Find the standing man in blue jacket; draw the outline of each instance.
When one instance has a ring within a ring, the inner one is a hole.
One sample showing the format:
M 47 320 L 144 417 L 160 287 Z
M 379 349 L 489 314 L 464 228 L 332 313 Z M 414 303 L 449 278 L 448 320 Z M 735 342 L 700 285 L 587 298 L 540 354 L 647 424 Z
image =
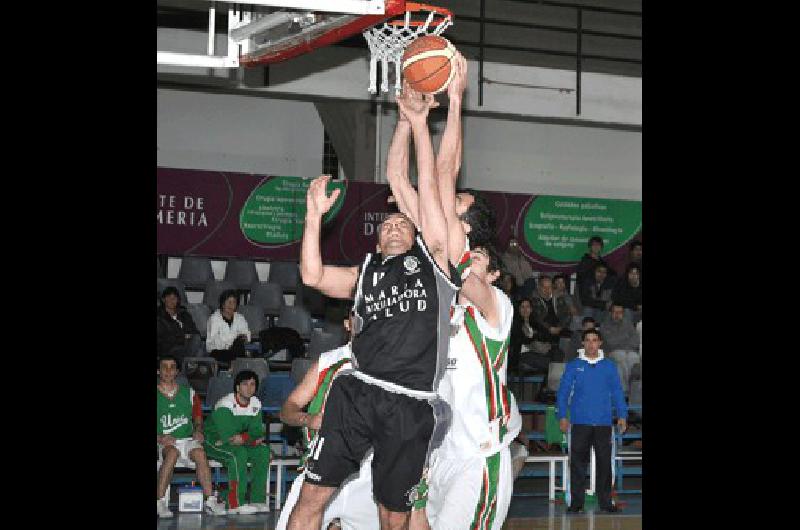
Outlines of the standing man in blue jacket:
M 597 479 L 596 483 L 598 503 L 601 510 L 608 512 L 616 512 L 620 509 L 611 501 L 611 469 L 612 407 L 616 410 L 618 417 L 617 423 L 622 433 L 626 430 L 627 407 L 615 363 L 605 358 L 601 349 L 602 337 L 598 329 L 586 329 L 582 335 L 583 348 L 578 350 L 578 357 L 567 364 L 559 386 L 557 401 L 561 432 L 567 432 L 571 422 L 566 418 L 568 409 L 572 423 L 570 446 L 570 476 L 572 496 L 568 512 L 577 513 L 583 510 L 586 477 L 591 447 L 595 450 Z

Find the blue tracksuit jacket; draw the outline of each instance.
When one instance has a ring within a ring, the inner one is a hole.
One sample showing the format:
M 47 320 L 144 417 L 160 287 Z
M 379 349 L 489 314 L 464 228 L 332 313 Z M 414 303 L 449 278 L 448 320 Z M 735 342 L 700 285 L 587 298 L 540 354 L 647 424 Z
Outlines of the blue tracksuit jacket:
M 568 405 L 571 424 L 596 425 L 608 426 L 612 425 L 612 405 L 615 409 L 618 417 L 627 419 L 627 407 L 615 363 L 605 357 L 593 365 L 580 356 L 567 364 L 561 379 L 557 395 L 557 403 L 559 419 L 566 418 Z

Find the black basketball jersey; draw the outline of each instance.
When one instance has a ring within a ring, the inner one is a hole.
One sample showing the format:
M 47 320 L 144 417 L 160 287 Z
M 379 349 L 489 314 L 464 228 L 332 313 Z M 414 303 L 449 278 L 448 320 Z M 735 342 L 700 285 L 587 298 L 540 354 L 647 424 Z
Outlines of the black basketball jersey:
M 450 277 L 445 276 L 434 260 L 418 234 L 411 249 L 405 253 L 390 257 L 368 254 L 361 268 L 354 306 L 358 317 L 352 342 L 352 348 L 358 369 L 368 375 L 415 390 L 435 391 L 446 367 L 449 339 L 450 307 L 461 284 L 459 274 L 449 262 Z

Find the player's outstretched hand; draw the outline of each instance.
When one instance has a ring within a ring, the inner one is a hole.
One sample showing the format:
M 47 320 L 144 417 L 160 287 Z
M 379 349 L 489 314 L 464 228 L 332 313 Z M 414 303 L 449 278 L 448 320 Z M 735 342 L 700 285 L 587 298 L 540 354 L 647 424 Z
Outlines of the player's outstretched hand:
M 454 75 L 447 89 L 448 96 L 451 100 L 462 97 L 467 85 L 467 61 L 461 53 L 457 51 L 452 62 L 452 65 L 455 70 Z
M 396 97 L 397 103 L 401 116 L 400 120 L 405 119 L 412 123 L 425 123 L 429 110 L 440 106 L 432 94 L 423 94 L 415 90 L 404 80 L 402 93 Z
M 327 213 L 334 204 L 340 193 L 341 189 L 334 189 L 330 196 L 327 196 L 326 187 L 331 178 L 331 175 L 321 175 L 312 181 L 307 192 L 307 215 L 315 217 L 321 217 Z

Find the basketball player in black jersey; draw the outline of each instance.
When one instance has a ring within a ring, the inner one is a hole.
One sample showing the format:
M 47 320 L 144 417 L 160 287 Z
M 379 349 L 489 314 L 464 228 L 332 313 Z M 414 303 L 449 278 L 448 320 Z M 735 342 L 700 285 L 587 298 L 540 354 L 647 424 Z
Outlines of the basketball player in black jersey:
M 307 462 L 304 486 L 287 524 L 289 530 L 319 529 L 325 504 L 347 476 L 356 471 L 368 447 L 373 447 L 373 494 L 378 504 L 381 529 L 405 528 L 433 440 L 442 438 L 447 412 L 437 399 L 436 389 L 446 367 L 449 336 L 449 310 L 460 285 L 460 277 L 449 261 L 447 230 L 436 181 L 434 155 L 427 123 L 428 105 L 422 100 L 398 102 L 408 119 L 414 137 L 419 179 L 419 235 L 412 220 L 400 213 L 389 215 L 381 226 L 378 238 L 380 253 L 367 255 L 360 268 L 322 265 L 319 244 L 322 217 L 334 203 L 340 191 L 336 190 L 328 197 L 325 189 L 330 177 L 322 175 L 310 185 L 307 195 L 307 211 L 302 245 L 301 272 L 304 283 L 334 298 L 354 298 L 355 323 L 352 343 L 354 371 L 341 373 L 332 384 L 316 447 Z

